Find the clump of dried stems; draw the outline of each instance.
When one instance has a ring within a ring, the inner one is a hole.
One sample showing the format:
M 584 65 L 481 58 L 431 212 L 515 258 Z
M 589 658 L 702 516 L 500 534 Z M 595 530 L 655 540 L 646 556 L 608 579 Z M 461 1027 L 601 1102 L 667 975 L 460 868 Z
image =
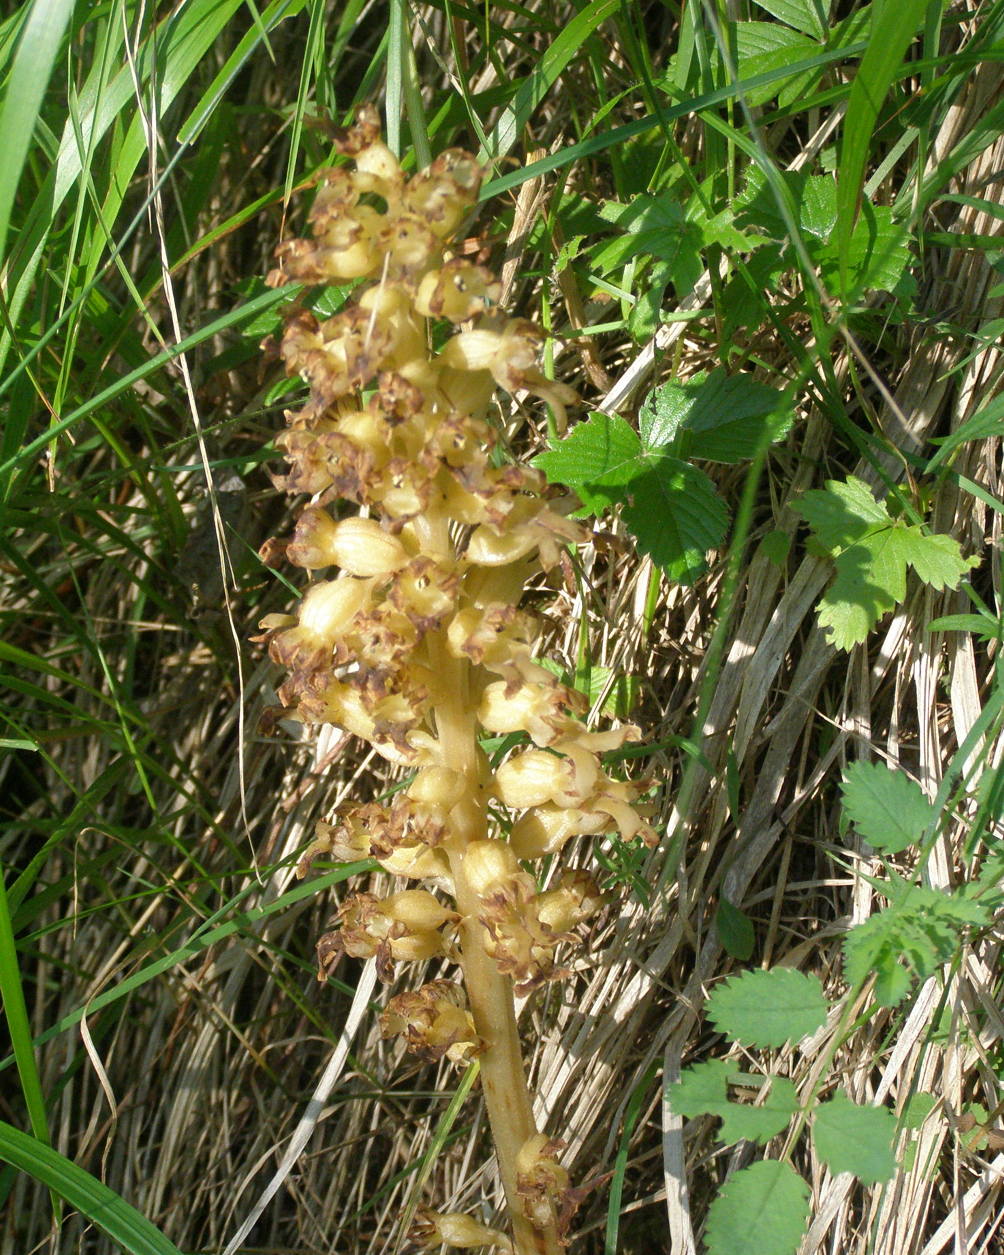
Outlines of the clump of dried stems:
M 527 391 L 548 401 L 560 417 L 575 393 L 543 376 L 535 364 L 540 335 L 532 325 L 497 311 L 499 285 L 488 268 L 451 252 L 449 241 L 473 209 L 481 173 L 471 156 L 451 150 L 408 180 L 380 136 L 376 110 L 365 109 L 337 145 L 354 164 L 325 172 L 311 212 L 312 238 L 285 242 L 269 282 L 328 285 L 361 280 L 348 307 L 326 321 L 299 307 L 288 318 L 280 349 L 288 371 L 308 381 L 310 396 L 278 440 L 291 467 L 279 485 L 309 498 L 285 552 L 291 563 L 322 575 L 309 586 L 296 614 L 266 619 L 271 655 L 290 673 L 280 691 L 283 715 L 347 729 L 412 776 L 389 804 L 367 800 L 341 807 L 300 861 L 302 873 L 321 855 L 343 860 L 372 857 L 388 872 L 420 884 L 384 897 L 359 892 L 342 903 L 335 928 L 317 944 L 322 978 L 343 955 L 374 959 L 381 979 L 392 981 L 396 963 L 442 958 L 460 968 L 458 980 L 438 979 L 389 999 L 381 1027 L 423 1058 L 478 1064 L 513 1237 L 462 1214 L 422 1211 L 410 1237 L 421 1246 L 495 1246 L 523 1254 L 560 1251 L 585 1187 L 573 1187 L 559 1159 L 563 1143 L 536 1128 L 523 1064 L 513 1000 L 565 975 L 555 955 L 601 907 L 604 897 L 588 872 L 560 869 L 560 852 L 573 836 L 613 833 L 654 843 L 654 834 L 636 803 L 644 785 L 610 778 L 599 757 L 639 735 L 633 726 L 589 732 L 581 721 L 583 700 L 534 657 L 539 621 L 519 605 L 527 581 L 558 568 L 583 534 L 539 472 L 500 460 L 485 415 L 496 388 Z M 485 737 L 519 734 L 515 751 L 494 767 L 480 746 Z M 550 855 L 550 877 L 541 890 L 538 872 Z

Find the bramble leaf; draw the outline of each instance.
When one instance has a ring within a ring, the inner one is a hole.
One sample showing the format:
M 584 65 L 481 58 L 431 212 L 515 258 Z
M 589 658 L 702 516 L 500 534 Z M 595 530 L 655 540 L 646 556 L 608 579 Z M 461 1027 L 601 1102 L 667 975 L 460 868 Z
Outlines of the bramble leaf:
M 791 425 L 793 414 L 785 405 L 782 393 L 742 373 L 729 375 L 720 367 L 707 374 L 701 373 L 683 383 L 671 382 L 653 389 L 640 410 L 639 421 L 642 440 L 648 448 L 675 442 L 672 452 L 679 456 L 733 464 L 754 457 L 762 446 L 780 439 Z
M 774 1047 L 799 1040 L 821 1027 L 827 1019 L 828 1004 L 818 979 L 790 968 L 777 967 L 768 971 L 750 971 L 729 979 L 715 989 L 708 1001 L 707 1015 L 720 1031 L 733 1040 L 749 1046 Z
M 543 471 L 549 480 L 572 488 L 590 510 L 597 513 L 622 500 L 620 489 L 638 475 L 640 468 L 641 443 L 637 434 L 622 417 L 593 413 L 554 448 L 533 458 L 533 465 Z
M 893 1113 L 881 1107 L 855 1104 L 844 1092 L 838 1092 L 832 1099 L 818 1105 L 813 1118 L 813 1142 L 816 1152 L 834 1174 L 851 1171 L 862 1181 L 869 1184 L 887 1180 L 895 1173 L 896 1164 L 893 1148 L 896 1131 L 896 1120 Z
M 705 570 L 705 553 L 723 540 L 728 524 L 728 510 L 708 477 L 698 469 L 674 457 L 653 453 L 648 455 L 648 468 L 630 483 L 628 493 L 630 502 L 623 510 L 623 519 L 634 535 L 639 551 L 648 555 L 673 579 L 683 584 L 693 583 Z
M 953 955 L 959 943 L 959 933 L 965 925 L 987 923 L 991 907 L 969 899 L 962 891 L 950 894 L 938 889 L 912 884 L 898 876 L 892 876 L 882 889 L 891 902 L 889 907 L 848 931 L 844 939 L 844 975 L 849 984 L 859 987 L 875 974 L 875 999 L 882 1006 L 895 1006 L 909 991 L 912 975 L 924 980 Z
M 761 1104 L 754 1105 L 732 1101 L 728 1097 L 728 1079 L 734 1068 L 726 1061 L 712 1060 L 683 1070 L 680 1079 L 667 1087 L 667 1096 L 673 1113 L 691 1118 L 703 1114 L 721 1117 L 720 1140 L 728 1145 L 746 1139 L 764 1143 L 785 1129 L 799 1106 L 794 1084 L 785 1078 L 769 1077 L 770 1088 Z
M 842 789 L 844 810 L 860 834 L 875 848 L 894 854 L 919 841 L 935 817 L 934 808 L 919 786 L 902 772 L 889 769 L 882 764 L 858 762 L 850 765 L 845 773 Z
M 737 1252 L 755 1250 L 757 1255 L 794 1255 L 807 1228 L 809 1213 L 809 1187 L 789 1163 L 764 1159 L 732 1174 L 709 1208 L 704 1234 L 708 1255 L 733 1255 Z

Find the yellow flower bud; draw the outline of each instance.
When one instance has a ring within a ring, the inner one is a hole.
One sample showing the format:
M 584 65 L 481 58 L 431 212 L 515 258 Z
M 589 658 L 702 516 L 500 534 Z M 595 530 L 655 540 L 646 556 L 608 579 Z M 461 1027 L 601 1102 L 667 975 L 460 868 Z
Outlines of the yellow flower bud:
M 506 843 L 495 840 L 473 842 L 468 846 L 464 856 L 464 872 L 471 887 L 478 896 L 483 897 L 505 885 L 520 870 L 516 858 Z
M 317 638 L 319 642 L 331 644 L 340 637 L 354 617 L 369 601 L 371 585 L 368 581 L 347 578 L 317 583 L 307 590 L 299 609 L 299 626 L 307 633 Z
M 382 529 L 375 519 L 352 517 L 336 523 L 330 537 L 329 550 L 333 562 L 352 575 L 361 576 L 380 576 L 392 573 L 406 565 L 408 556 L 400 540 Z
M 436 930 L 449 920 L 457 919 L 456 913 L 443 906 L 432 894 L 425 890 L 402 890 L 379 903 L 382 913 L 395 921 L 404 924 L 409 930 Z
M 446 808 L 454 806 L 462 797 L 466 788 L 465 779 L 460 773 L 444 767 L 430 767 L 419 772 L 407 790 L 408 797 L 420 803 Z
M 480 525 L 472 533 L 465 554 L 467 561 L 477 566 L 502 566 L 516 561 L 532 552 L 539 544 L 538 538 L 530 528 L 523 525 L 501 533 L 485 525 Z
M 561 758 L 544 750 L 533 750 L 514 756 L 499 768 L 495 777 L 497 794 L 506 805 L 522 808 L 554 803 L 561 807 L 584 808 L 598 780 L 603 779 L 598 759 L 594 754 L 571 741 L 562 741 L 558 747 L 566 757 Z
M 505 1255 L 512 1252 L 511 1242 L 504 1234 L 488 1227 L 461 1213 L 436 1213 L 426 1208 L 419 1208 L 416 1218 L 408 1235 L 409 1239 L 421 1249 L 428 1250 L 446 1245 L 462 1248 L 485 1246 L 499 1247 Z

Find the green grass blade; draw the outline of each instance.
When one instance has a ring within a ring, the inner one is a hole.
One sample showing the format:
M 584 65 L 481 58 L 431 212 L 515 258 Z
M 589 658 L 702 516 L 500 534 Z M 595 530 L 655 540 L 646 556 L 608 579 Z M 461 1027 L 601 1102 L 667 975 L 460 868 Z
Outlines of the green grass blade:
M 630 139 L 692 114 L 697 114 L 763 86 L 789 78 L 800 73 L 841 61 L 864 50 L 865 44 L 857 44 L 849 48 L 835 49 L 783 67 L 773 69 L 684 100 L 660 111 L 658 115 L 650 114 L 610 129 L 550 154 L 546 157 L 485 183 L 478 198 L 483 202 L 521 185 L 525 182 L 569 165 L 584 158 L 624 144 Z
M 73 12 L 73 0 L 35 0 L 24 23 L 0 112 L 0 131 L 5 151 L 0 183 L 0 259 L 4 256 L 11 211 L 22 169 L 31 143 L 42 102 L 64 33 Z
M 7 895 L 5 879 L 0 874 L 0 991 L 24 1098 L 32 1128 L 36 1138 L 47 1145 L 49 1140 L 47 1111 L 36 1062 Z
M 618 10 L 620 0 L 594 0 L 574 17 L 558 35 L 541 57 L 538 67 L 521 83 L 512 101 L 503 111 L 498 121 L 488 137 L 486 148 L 479 156 L 480 160 L 498 160 L 510 151 L 534 110 L 587 39 L 600 24 Z
M 846 261 L 857 216 L 874 132 L 881 107 L 897 75 L 904 52 L 912 41 L 923 19 L 929 0 L 876 0 L 867 46 L 851 88 L 843 126 L 838 167 L 836 236 L 840 253 L 842 287 L 847 285 Z
M 129 1255 L 181 1255 L 177 1247 L 144 1216 L 96 1178 L 44 1143 L 5 1122 L 0 1122 L 0 1158 L 44 1183 L 100 1228 Z

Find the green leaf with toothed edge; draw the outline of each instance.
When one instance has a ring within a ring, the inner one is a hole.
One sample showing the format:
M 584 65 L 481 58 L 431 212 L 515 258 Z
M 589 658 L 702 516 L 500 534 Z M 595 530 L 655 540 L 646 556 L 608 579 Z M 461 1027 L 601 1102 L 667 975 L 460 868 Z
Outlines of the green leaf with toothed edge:
M 867 1185 L 890 1179 L 895 1172 L 896 1164 L 893 1148 L 896 1132 L 896 1119 L 892 1112 L 880 1107 L 855 1104 L 844 1092 L 838 1092 L 834 1097 L 818 1106 L 813 1117 L 813 1144 L 817 1154 L 835 1175 L 842 1172 L 851 1172 Z
M 728 1099 L 728 1081 L 736 1069 L 728 1061 L 712 1060 L 683 1070 L 679 1080 L 667 1086 L 667 1098 L 673 1113 L 690 1118 L 705 1114 L 721 1117 L 720 1141 L 731 1145 L 743 1139 L 765 1143 L 784 1130 L 799 1107 L 797 1095 L 793 1084 L 785 1078 L 777 1077 L 766 1078 L 767 1091 L 761 1103 L 742 1103 Z
M 919 842 L 936 815 L 935 809 L 918 785 L 902 772 L 892 770 L 879 763 L 852 763 L 846 770 L 842 787 L 844 811 L 860 834 L 876 848 L 893 854 Z
M 751 1165 L 732 1174 L 709 1208 L 704 1235 L 708 1255 L 735 1255 L 739 1252 L 753 1252 L 757 1255 L 794 1255 L 809 1224 L 809 1187 L 790 1164 L 769 1159 Z
M 719 1031 L 743 1045 L 770 1048 L 797 1041 L 814 1032 L 826 1022 L 829 1007 L 818 978 L 784 967 L 768 970 L 749 971 L 729 979 L 715 988 L 707 1003 L 707 1015 Z

